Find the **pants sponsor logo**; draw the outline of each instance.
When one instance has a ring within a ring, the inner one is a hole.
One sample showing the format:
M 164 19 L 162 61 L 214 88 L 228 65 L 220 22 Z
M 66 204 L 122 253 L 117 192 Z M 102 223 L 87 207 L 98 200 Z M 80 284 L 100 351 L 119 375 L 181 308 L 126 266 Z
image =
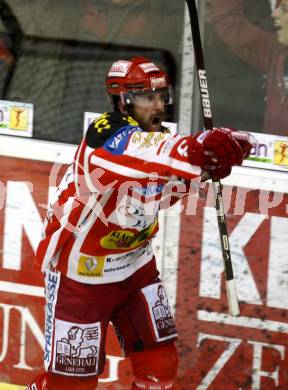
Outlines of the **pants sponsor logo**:
M 176 329 L 174 320 L 171 314 L 171 312 L 165 292 L 163 285 L 159 285 L 157 291 L 158 299 L 152 309 L 158 332 L 159 336 L 162 338 L 168 335 L 175 333 Z
M 56 320 L 56 349 L 53 368 L 55 372 L 68 373 L 82 375 L 93 375 L 97 374 L 101 332 L 100 323 L 82 325 L 69 323 L 64 321 Z
M 57 288 L 59 283 L 59 274 L 51 272 L 46 277 L 46 301 L 47 299 L 45 318 L 45 348 L 44 355 L 45 365 L 49 365 L 50 361 L 52 345 L 53 326 L 54 310 L 57 292 Z
M 171 311 L 167 297 L 164 287 L 161 283 L 158 283 L 145 287 L 142 291 L 148 304 L 156 338 L 159 342 L 160 341 L 171 338 L 176 336 L 176 328 L 174 319 L 172 316 Z

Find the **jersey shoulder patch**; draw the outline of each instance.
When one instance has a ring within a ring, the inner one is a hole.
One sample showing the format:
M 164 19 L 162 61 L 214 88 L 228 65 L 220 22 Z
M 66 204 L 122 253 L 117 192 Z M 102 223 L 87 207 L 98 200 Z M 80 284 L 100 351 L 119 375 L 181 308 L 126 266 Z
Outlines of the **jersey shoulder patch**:
M 112 112 L 108 113 L 106 112 L 96 119 L 91 123 L 88 129 L 85 137 L 87 145 L 92 148 L 97 148 L 102 146 L 113 134 L 117 132 L 120 128 L 128 126 L 133 126 L 138 127 L 139 125 L 133 118 L 120 112 Z

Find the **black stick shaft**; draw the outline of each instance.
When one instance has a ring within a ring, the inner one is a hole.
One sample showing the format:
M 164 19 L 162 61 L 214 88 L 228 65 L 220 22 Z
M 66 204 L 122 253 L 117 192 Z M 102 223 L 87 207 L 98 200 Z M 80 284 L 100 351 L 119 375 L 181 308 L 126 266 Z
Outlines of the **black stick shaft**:
M 191 24 L 192 35 L 195 57 L 197 71 L 197 75 L 200 91 L 204 124 L 206 130 L 213 130 L 213 123 L 211 105 L 206 74 L 205 64 L 202 46 L 198 15 L 196 4 L 196 0 L 186 0 L 188 6 Z M 234 279 L 229 242 L 222 192 L 222 185 L 220 180 L 213 180 L 213 184 L 215 195 L 218 226 L 221 244 L 226 279 L 228 290 L 228 301 L 231 314 L 238 315 L 239 311 L 235 286 L 234 283 Z
M 213 130 L 213 122 L 212 115 L 211 106 L 208 88 L 208 81 L 207 83 L 205 64 L 202 46 L 199 24 L 198 18 L 198 14 L 196 6 L 196 2 L 193 0 L 186 0 L 188 6 L 191 24 L 192 37 L 195 56 L 195 61 L 197 70 L 197 74 L 201 97 L 202 109 L 204 124 L 206 130 Z

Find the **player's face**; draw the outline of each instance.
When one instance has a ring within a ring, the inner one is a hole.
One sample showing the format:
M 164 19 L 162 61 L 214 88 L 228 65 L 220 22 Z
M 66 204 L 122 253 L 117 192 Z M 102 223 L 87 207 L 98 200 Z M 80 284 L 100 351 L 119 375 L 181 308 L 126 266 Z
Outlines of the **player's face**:
M 160 131 L 161 123 L 164 118 L 165 112 L 165 95 L 161 92 L 154 92 L 150 94 L 139 95 L 134 101 L 133 104 L 133 117 L 139 124 L 141 128 L 145 131 L 153 131 L 151 132 Z
M 271 15 L 273 16 L 275 25 L 278 29 L 277 34 L 279 42 L 283 44 L 288 46 L 288 0 L 282 0 L 278 6 Z

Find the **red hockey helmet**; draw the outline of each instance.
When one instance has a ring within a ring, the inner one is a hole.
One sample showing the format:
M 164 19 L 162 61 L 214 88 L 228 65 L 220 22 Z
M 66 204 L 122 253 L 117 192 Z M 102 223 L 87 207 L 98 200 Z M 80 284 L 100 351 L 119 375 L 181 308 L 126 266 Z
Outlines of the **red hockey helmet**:
M 163 92 L 166 105 L 167 104 L 172 104 L 173 102 L 172 88 L 169 82 L 168 76 L 166 72 L 162 70 L 149 59 L 141 56 L 132 58 L 131 60 L 119 60 L 113 63 L 108 72 L 105 83 L 108 94 L 115 96 L 119 96 L 124 104 L 133 104 L 134 100 L 137 95 L 150 94 L 154 92 Z

